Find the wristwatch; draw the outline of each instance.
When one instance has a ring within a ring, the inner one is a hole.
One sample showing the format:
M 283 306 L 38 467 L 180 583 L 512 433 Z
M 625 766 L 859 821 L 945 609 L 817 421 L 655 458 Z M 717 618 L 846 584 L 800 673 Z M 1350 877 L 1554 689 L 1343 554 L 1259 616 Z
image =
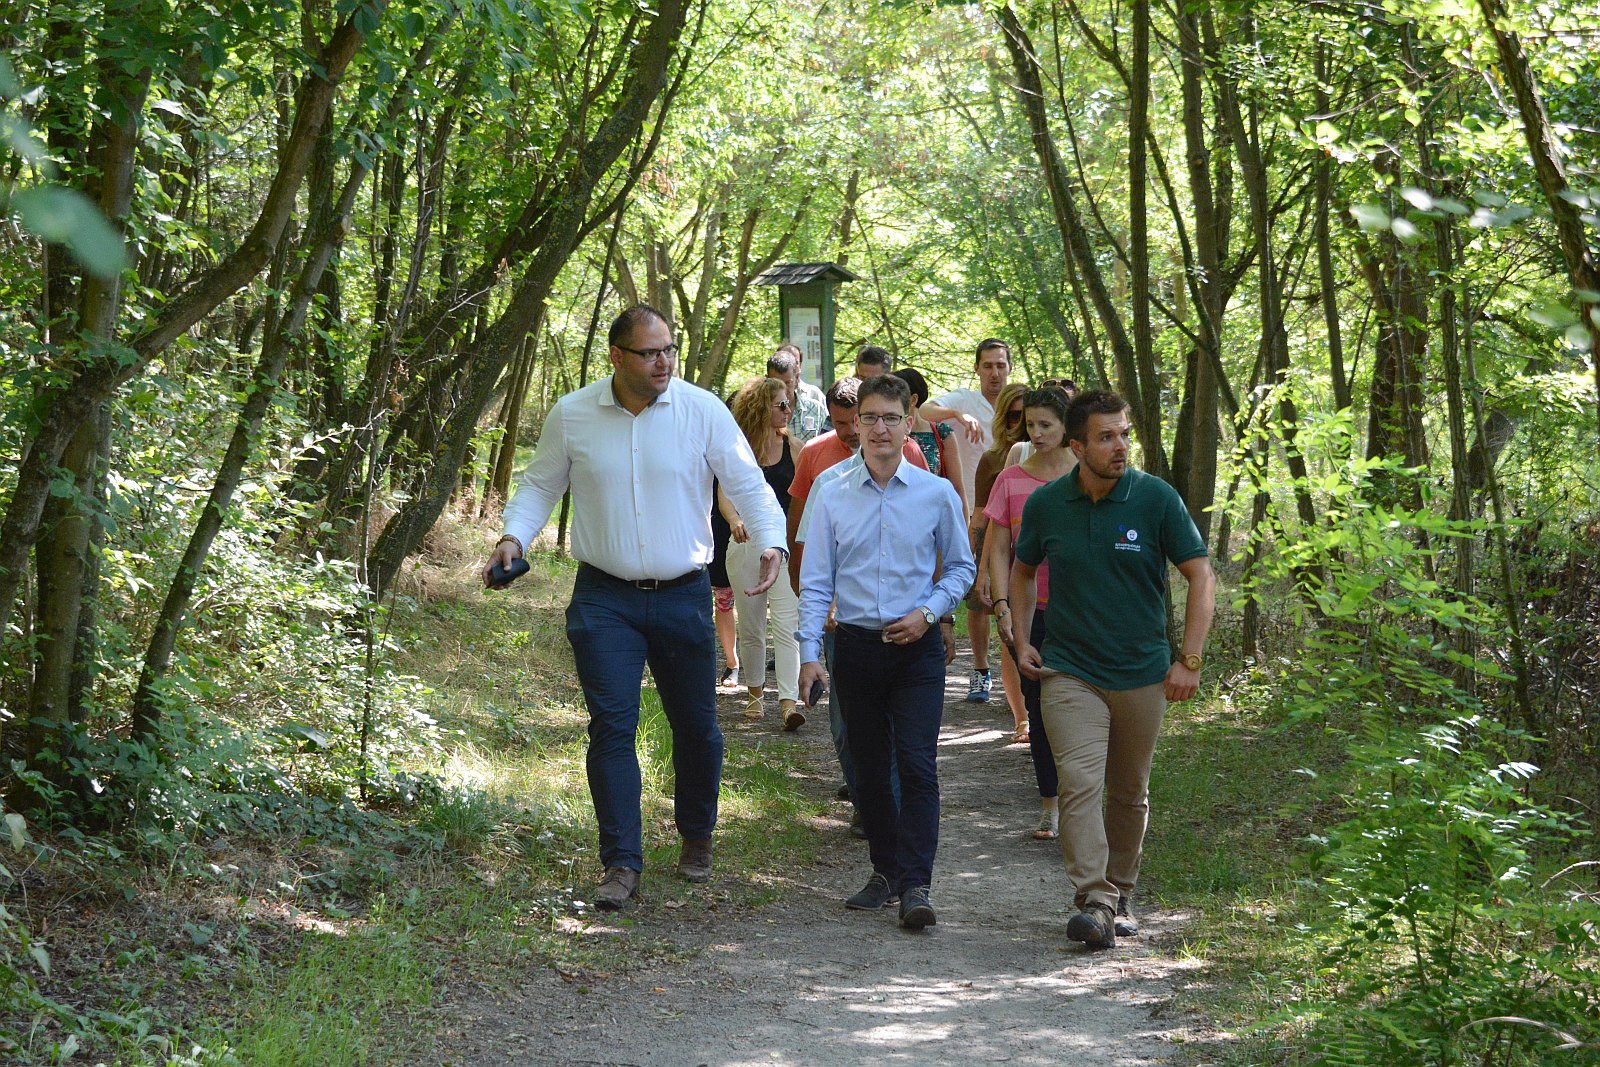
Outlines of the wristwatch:
M 1181 661 L 1187 669 L 1198 671 L 1201 667 L 1204 661 L 1203 655 L 1197 653 L 1185 653 L 1180 657 Z
M 918 609 L 928 626 L 932 627 L 936 625 L 939 617 L 926 606 L 921 606 Z

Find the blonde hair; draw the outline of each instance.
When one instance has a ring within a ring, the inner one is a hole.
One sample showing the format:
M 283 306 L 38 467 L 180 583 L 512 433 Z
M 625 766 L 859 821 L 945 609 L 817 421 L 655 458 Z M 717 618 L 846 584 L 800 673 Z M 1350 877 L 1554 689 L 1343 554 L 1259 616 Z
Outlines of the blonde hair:
M 992 443 L 988 451 L 1003 457 L 1014 444 L 1026 439 L 1025 420 L 1021 420 L 1014 426 L 1007 424 L 1007 416 L 1013 404 L 1019 402 L 1027 391 L 1027 385 L 1017 382 L 1012 382 L 1005 385 L 995 400 L 995 413 L 991 428 Z
M 773 431 L 771 420 L 771 408 L 780 398 L 787 400 L 787 387 L 780 379 L 768 377 L 750 379 L 739 389 L 732 402 L 732 410 L 736 421 L 758 459 L 764 450 L 767 438 Z M 786 429 L 778 432 L 784 437 L 788 436 Z

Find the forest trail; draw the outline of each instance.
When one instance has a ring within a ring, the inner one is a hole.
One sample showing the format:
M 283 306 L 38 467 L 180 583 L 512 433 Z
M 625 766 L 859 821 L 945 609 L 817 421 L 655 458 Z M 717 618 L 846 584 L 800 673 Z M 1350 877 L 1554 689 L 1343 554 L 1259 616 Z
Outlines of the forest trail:
M 1142 934 L 1110 951 L 1090 951 L 1065 939 L 1071 900 L 1056 842 L 1032 840 L 1038 804 L 1027 747 L 1010 743 L 1009 714 L 999 696 L 987 706 L 964 703 L 966 655 L 950 667 L 939 755 L 943 819 L 932 896 L 939 923 L 921 933 L 899 929 L 894 907 L 875 913 L 849 912 L 841 904 L 870 874 L 865 843 L 847 835 L 848 803 L 837 801 L 819 828 L 831 837 L 814 867 L 798 870 L 777 885 L 778 900 L 756 908 L 718 908 L 720 870 L 708 886 L 689 886 L 667 870 L 646 871 L 642 902 L 623 924 L 596 915 L 588 933 L 650 942 L 638 965 L 608 974 L 560 972 L 543 965 L 530 967 L 513 987 L 488 989 L 456 975 L 447 1012 L 453 1023 L 422 1062 L 465 1067 L 513 1064 L 619 1064 L 657 1067 L 763 1065 L 821 1067 L 872 1062 L 1110 1067 L 1184 1062 L 1184 1046 L 1203 1039 L 1204 1026 L 1169 1011 L 1175 977 L 1199 965 L 1175 958 L 1187 916 L 1138 909 Z M 831 796 L 839 777 L 824 710 L 787 741 L 801 747 L 814 777 L 805 786 Z M 719 698 L 721 723 L 728 734 L 778 730 L 770 692 L 767 718 L 753 725 L 741 721 L 738 695 Z

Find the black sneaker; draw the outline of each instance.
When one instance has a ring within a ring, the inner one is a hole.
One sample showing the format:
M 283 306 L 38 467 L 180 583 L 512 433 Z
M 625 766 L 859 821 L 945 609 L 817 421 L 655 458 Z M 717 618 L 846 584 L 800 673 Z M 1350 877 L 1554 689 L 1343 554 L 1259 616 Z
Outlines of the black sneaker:
M 837 789 L 835 795 L 838 800 L 847 800 L 851 799 L 851 794 L 850 787 L 846 784 L 841 784 Z
M 1093 948 L 1115 948 L 1115 917 L 1113 908 L 1103 903 L 1090 902 L 1070 920 L 1067 929 L 1067 937 L 1071 940 L 1084 943 Z
M 1131 914 L 1129 907 L 1129 895 L 1120 893 L 1114 920 L 1114 933 L 1120 937 L 1137 937 L 1139 932 L 1138 922 Z
M 860 813 L 859 809 L 855 809 L 852 813 L 849 825 L 849 832 L 852 837 L 864 840 L 868 839 L 868 834 L 864 826 L 864 822 Z
M 919 929 L 936 924 L 936 917 L 929 901 L 929 886 L 918 886 L 910 889 L 905 892 L 901 901 L 899 911 L 899 922 L 901 926 L 910 929 Z
M 892 896 L 886 877 L 875 871 L 869 878 L 864 887 L 845 901 L 845 907 L 854 910 L 879 910 L 891 901 Z

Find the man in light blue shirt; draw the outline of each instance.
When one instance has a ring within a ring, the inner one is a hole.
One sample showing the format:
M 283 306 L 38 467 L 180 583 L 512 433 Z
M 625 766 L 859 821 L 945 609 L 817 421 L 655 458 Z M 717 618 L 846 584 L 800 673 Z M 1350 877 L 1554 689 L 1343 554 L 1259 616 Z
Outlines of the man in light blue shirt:
M 816 496 L 801 573 L 799 638 L 802 694 L 828 676 L 820 661 L 820 645 L 830 604 L 836 604 L 834 679 L 856 767 L 857 801 L 866 826 L 874 872 L 863 889 L 845 901 L 852 909 L 875 910 L 900 897 L 900 924 L 916 930 L 936 922 L 929 898 L 939 819 L 936 749 L 943 707 L 945 656 L 938 625 L 965 593 L 976 573 L 960 501 L 951 484 L 903 461 L 910 393 L 902 380 L 887 376 L 862 382 L 858 405 L 863 464 L 826 485 Z M 900 767 L 901 801 L 897 811 L 888 785 L 891 753 Z

